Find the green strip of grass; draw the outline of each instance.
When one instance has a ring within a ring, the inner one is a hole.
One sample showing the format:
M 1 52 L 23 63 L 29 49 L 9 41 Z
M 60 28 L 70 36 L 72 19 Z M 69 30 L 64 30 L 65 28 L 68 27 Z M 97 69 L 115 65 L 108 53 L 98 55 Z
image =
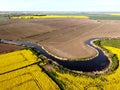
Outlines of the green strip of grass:
M 9 19 L 11 19 L 7 16 L 4 16 L 0 15 L 0 21 L 5 21 Z
M 120 39 L 106 39 L 101 41 L 101 46 L 105 45 L 103 46 L 109 46 L 113 47 L 120 48 Z
M 93 15 L 95 14 L 91 15 L 93 14 L 89 15 L 86 16 L 89 16 L 90 19 L 99 20 L 120 20 L 120 16 L 114 16 L 110 15 L 98 14 Z
M 110 57 L 112 61 L 112 65 L 110 69 L 108 70 L 111 72 L 112 72 L 117 69 L 119 65 L 119 61 L 117 56 L 115 55 L 117 54 L 113 54 L 103 47 L 104 46 L 109 46 L 113 47 L 120 48 L 120 39 L 103 39 L 105 40 L 100 40 L 94 41 L 94 44 L 102 48 L 109 56 L 109 59 Z

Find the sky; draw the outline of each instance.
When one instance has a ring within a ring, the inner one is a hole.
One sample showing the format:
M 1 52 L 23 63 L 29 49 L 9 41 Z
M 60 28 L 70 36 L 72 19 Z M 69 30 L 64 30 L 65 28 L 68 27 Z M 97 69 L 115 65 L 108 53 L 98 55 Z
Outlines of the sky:
M 88 12 L 95 12 L 104 11 L 102 12 L 107 11 L 116 12 L 120 12 L 120 0 L 1 0 L 0 3 L 0 11 L 73 11 Z

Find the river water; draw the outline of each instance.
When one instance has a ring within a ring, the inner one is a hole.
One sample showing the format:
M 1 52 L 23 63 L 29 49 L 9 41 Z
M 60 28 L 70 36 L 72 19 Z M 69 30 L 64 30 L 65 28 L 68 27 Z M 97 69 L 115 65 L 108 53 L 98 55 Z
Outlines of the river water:
M 39 51 L 41 52 L 39 53 L 54 61 L 61 65 L 65 68 L 72 70 L 86 72 L 91 72 L 100 71 L 108 67 L 110 63 L 110 61 L 108 59 L 101 50 L 96 47 L 95 47 L 90 43 L 92 40 L 96 40 L 95 39 L 91 39 L 87 41 L 86 40 L 86 44 L 87 44 L 92 47 L 96 49 L 98 52 L 98 56 L 95 57 L 95 58 L 88 60 L 83 61 L 69 60 L 65 60 L 59 59 L 49 54 L 43 49 L 42 48 L 42 47 L 34 43 L 22 41 L 18 41 L 6 40 L 1 40 L 1 42 L 6 43 L 21 45 L 24 45 L 29 47 L 33 47 Z

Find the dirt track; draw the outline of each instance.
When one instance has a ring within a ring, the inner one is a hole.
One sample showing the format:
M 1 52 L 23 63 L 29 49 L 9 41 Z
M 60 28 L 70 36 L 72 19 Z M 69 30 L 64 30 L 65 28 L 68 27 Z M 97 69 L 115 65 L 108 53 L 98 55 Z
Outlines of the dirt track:
M 96 54 L 95 50 L 85 45 L 85 41 L 91 38 L 102 37 L 120 37 L 120 21 L 110 20 L 101 20 L 101 21 L 85 19 L 33 19 L 29 20 L 13 20 L 9 21 L 9 23 L 0 24 L 0 38 L 3 39 L 13 39 L 18 40 L 16 39 L 30 41 L 39 43 L 40 44 L 46 48 L 51 53 L 61 57 L 74 58 L 81 58 L 88 57 L 92 56 Z

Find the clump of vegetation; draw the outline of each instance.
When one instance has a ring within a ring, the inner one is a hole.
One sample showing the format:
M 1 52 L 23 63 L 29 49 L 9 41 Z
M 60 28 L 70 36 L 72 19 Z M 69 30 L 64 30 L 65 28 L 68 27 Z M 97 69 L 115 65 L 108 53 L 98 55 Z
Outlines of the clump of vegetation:
M 109 54 L 110 57 L 112 61 L 112 65 L 110 69 L 108 70 L 111 71 L 112 71 L 112 72 L 117 69 L 119 65 L 119 61 L 117 55 L 115 54 Z
M 97 40 L 93 42 L 94 44 L 100 47 L 101 47 L 101 41 L 99 40 Z

